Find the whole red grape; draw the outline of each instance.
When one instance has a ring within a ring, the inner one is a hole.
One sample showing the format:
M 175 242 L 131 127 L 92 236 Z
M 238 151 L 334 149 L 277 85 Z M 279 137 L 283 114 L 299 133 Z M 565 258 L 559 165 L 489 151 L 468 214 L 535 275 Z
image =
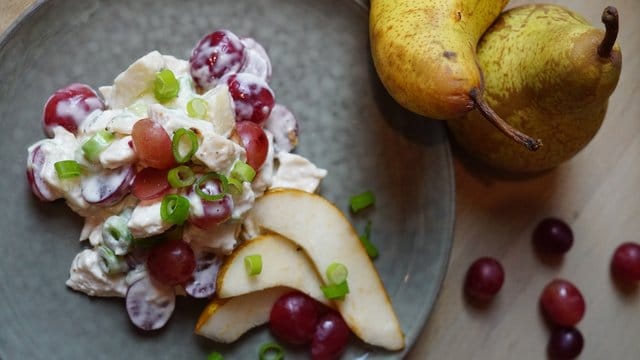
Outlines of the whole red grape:
M 70 132 L 76 134 L 78 128 L 92 111 L 99 109 L 104 109 L 105 105 L 94 90 L 90 86 L 83 84 L 75 83 L 58 90 L 52 94 L 45 104 L 43 118 L 43 124 L 45 132 L 49 137 L 53 136 L 53 128 L 60 125 Z
M 562 279 L 555 279 L 548 284 L 544 289 L 541 295 L 540 301 L 543 311 L 549 320 L 554 324 L 562 326 L 575 326 L 584 316 L 586 308 L 586 304 L 582 295 L 578 288 L 569 281 Z
M 147 267 L 151 276 L 158 281 L 166 285 L 172 286 L 184 283 L 192 278 L 196 265 L 195 255 L 190 245 L 182 240 L 168 240 L 152 248 L 149 252 L 147 260 Z
M 553 330 L 548 343 L 547 350 L 550 359 L 555 360 L 568 360 L 577 358 L 583 349 L 584 344 L 584 340 L 582 335 L 578 329 L 570 327 L 560 327 Z
M 571 228 L 563 220 L 550 217 L 542 220 L 536 227 L 533 233 L 533 243 L 537 250 L 543 252 L 547 253 L 562 254 L 567 252 L 572 247 L 574 238 Z
M 620 245 L 614 252 L 611 262 L 611 270 L 613 275 L 618 279 L 627 282 L 640 282 L 640 244 L 629 242 Z
M 483 257 L 476 260 L 469 268 L 467 272 L 464 286 L 467 294 L 474 299 L 481 301 L 487 301 L 493 298 L 500 290 L 504 282 L 505 275 L 502 265 L 495 259 L 488 257 Z
M 330 312 L 320 318 L 316 326 L 316 330 L 313 336 L 311 344 L 311 349 L 312 359 L 317 360 L 333 360 L 338 359 L 345 349 L 350 337 L 350 331 L 346 323 L 338 313 Z
M 314 335 L 318 318 L 318 308 L 315 303 L 315 300 L 304 294 L 296 291 L 281 296 L 274 304 L 270 313 L 270 329 L 276 336 L 291 344 L 298 345 L 310 343 Z

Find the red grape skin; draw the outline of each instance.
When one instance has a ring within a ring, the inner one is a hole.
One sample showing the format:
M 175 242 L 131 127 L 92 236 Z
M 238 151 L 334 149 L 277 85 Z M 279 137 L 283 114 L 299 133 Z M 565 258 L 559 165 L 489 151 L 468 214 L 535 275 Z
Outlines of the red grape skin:
M 45 104 L 43 118 L 43 125 L 46 135 L 52 138 L 53 134 L 52 129 L 56 126 L 62 126 L 71 133 L 76 134 L 78 127 L 86 118 L 90 113 L 97 109 L 103 110 L 105 106 L 103 102 L 98 96 L 96 92 L 89 86 L 84 84 L 75 83 L 58 90 L 51 95 Z
M 162 196 L 170 190 L 170 185 L 167 179 L 168 170 L 164 169 L 165 170 L 150 168 L 144 168 L 137 173 L 132 185 L 132 192 L 134 196 L 140 200 L 151 200 Z
M 568 360 L 577 358 L 582 351 L 584 344 L 584 338 L 577 328 L 560 327 L 553 330 L 548 343 L 547 350 L 550 359 L 555 360 Z
M 466 275 L 465 284 L 465 290 L 468 295 L 474 299 L 480 301 L 487 301 L 493 298 L 500 290 L 504 282 L 505 275 L 502 265 L 495 259 L 488 257 L 483 257 L 476 260 L 469 268 Z
M 214 87 L 219 79 L 228 73 L 234 73 L 240 70 L 245 60 L 245 47 L 238 37 L 233 33 L 227 30 L 218 30 L 203 37 L 194 48 L 189 60 L 192 77 L 198 86 L 206 90 Z
M 168 240 L 152 248 L 148 254 L 147 263 L 147 267 L 151 276 L 162 284 L 172 286 L 184 283 L 191 279 L 196 267 L 196 262 L 194 253 L 189 244 L 181 240 Z
M 586 304 L 582 295 L 576 286 L 564 279 L 555 279 L 548 284 L 544 289 L 541 296 L 540 301 L 543 311 L 551 323 L 561 326 L 575 326 L 584 316 L 586 308 Z
M 146 167 L 150 167 L 160 169 L 167 169 L 176 165 L 175 159 L 173 155 L 171 140 L 169 136 L 160 124 L 150 119 L 141 119 L 134 124 L 132 130 L 132 138 L 135 150 L 142 165 Z
M 613 275 L 618 279 L 625 282 L 634 283 L 640 281 L 640 244 L 628 242 L 620 245 L 614 252 L 611 263 L 611 270 Z
M 267 155 L 269 143 L 268 139 L 263 129 L 258 125 L 252 122 L 246 121 L 241 121 L 236 124 L 236 130 L 247 153 L 247 164 L 257 171 L 263 164 Z
M 192 203 L 195 201 L 200 202 L 203 211 L 202 215 L 194 211 L 190 211 L 189 222 L 198 227 L 204 229 L 210 228 L 224 222 L 231 217 L 233 208 L 233 201 L 230 195 L 225 195 L 221 200 L 211 201 L 202 199 L 194 190 L 196 183 L 193 186 L 189 188 L 188 195 L 189 198 Z M 215 195 L 221 192 L 220 182 L 216 179 L 210 179 L 202 184 L 200 185 L 203 192 L 209 195 Z
M 562 254 L 568 252 L 572 246 L 574 238 L 573 233 L 569 225 L 560 219 L 550 217 L 542 220 L 536 227 L 533 233 L 533 239 L 534 245 L 538 251 L 546 253 Z
M 298 345 L 306 344 L 310 342 L 314 335 L 318 318 L 318 308 L 313 299 L 298 291 L 285 294 L 278 299 L 274 304 L 270 313 L 270 329 L 276 336 L 291 344 Z
M 318 321 L 314 335 L 312 339 L 311 347 L 312 359 L 317 360 L 333 360 L 338 359 L 345 349 L 349 341 L 350 331 L 347 325 L 340 315 L 334 312 L 330 312 L 321 317 Z
M 234 102 L 237 121 L 251 121 L 260 124 L 264 123 L 269 116 L 275 104 L 275 97 L 273 92 L 265 81 L 255 75 L 247 73 L 232 74 L 226 79 L 230 94 Z

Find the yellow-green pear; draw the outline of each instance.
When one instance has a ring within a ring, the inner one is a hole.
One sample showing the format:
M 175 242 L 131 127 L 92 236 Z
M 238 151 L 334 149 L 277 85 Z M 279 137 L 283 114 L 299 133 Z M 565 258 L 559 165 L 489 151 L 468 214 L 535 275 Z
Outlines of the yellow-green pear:
M 509 0 L 372 0 L 369 21 L 369 29 L 372 58 L 377 72 L 383 84 L 389 93 L 399 104 L 413 112 L 434 119 L 448 120 L 458 118 L 475 109 L 510 138 L 532 150 L 540 147 L 540 142 L 522 133 L 506 123 L 483 100 L 483 76 L 477 60 L 476 49 L 478 41 L 506 5 Z
M 481 39 L 478 49 L 479 62 L 485 71 L 485 99 L 490 106 L 502 115 L 505 121 L 533 136 L 544 139 L 545 145 L 535 153 L 528 152 L 508 141 L 477 114 L 470 113 L 460 120 L 448 122 L 449 129 L 456 141 L 473 156 L 494 167 L 511 172 L 526 173 L 543 171 L 552 168 L 569 159 L 589 143 L 600 127 L 606 113 L 608 100 L 617 85 L 621 69 L 621 52 L 616 40 L 618 29 L 618 14 L 615 8 L 609 7 L 604 10 L 602 18 L 606 31 L 593 27 L 582 17 L 566 8 L 554 5 L 527 5 L 504 12 Z

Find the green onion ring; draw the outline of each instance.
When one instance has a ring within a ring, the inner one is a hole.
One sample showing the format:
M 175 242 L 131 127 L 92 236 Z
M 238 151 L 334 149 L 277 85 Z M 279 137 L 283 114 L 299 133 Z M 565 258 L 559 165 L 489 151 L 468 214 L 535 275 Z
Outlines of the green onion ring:
M 114 138 L 114 134 L 105 130 L 100 130 L 82 145 L 81 148 L 86 159 L 90 161 L 94 162 L 98 161 L 100 154 L 110 145 Z
M 363 245 L 367 253 L 371 259 L 375 259 L 379 254 L 379 252 L 376 246 L 370 241 L 371 231 L 371 221 L 368 221 L 365 228 L 364 233 L 359 237 L 361 242 Z
M 331 300 L 342 299 L 349 293 L 349 288 L 346 280 L 338 284 L 331 285 L 325 286 L 321 286 L 321 290 L 326 298 Z
M 202 119 L 206 117 L 208 107 L 208 103 L 204 99 L 198 98 L 193 98 L 187 103 L 186 108 L 187 113 L 190 117 Z
M 284 360 L 284 352 L 283 348 L 279 345 L 273 342 L 269 342 L 262 345 L 259 350 L 259 360 Z
M 172 150 L 175 160 L 179 163 L 187 163 L 196 152 L 198 148 L 198 142 L 196 134 L 192 130 L 181 128 L 174 132 L 172 142 Z M 187 136 L 188 140 L 190 144 L 190 150 L 184 156 L 180 154 L 180 144 L 183 136 Z
M 178 96 L 180 85 L 174 74 L 170 69 L 164 69 L 159 72 L 156 75 L 154 83 L 154 95 L 157 100 L 162 103 L 170 100 Z
M 177 167 L 170 170 L 167 175 L 167 179 L 170 185 L 174 188 L 179 188 L 186 187 L 192 185 L 195 181 L 195 176 L 193 171 L 187 166 L 183 165 Z
M 190 204 L 188 199 L 183 196 L 172 194 L 165 196 L 162 201 L 161 206 L 160 212 L 162 220 L 172 224 L 179 225 L 183 224 L 187 219 L 189 215 Z
M 237 161 L 234 165 L 231 171 L 231 176 L 240 180 L 250 182 L 255 178 L 256 172 L 251 166 L 246 163 L 242 161 Z
M 331 284 L 339 284 L 346 281 L 348 274 L 348 270 L 346 266 L 340 263 L 334 262 L 328 266 L 326 270 L 326 274 L 328 279 Z
M 255 255 L 248 255 L 244 257 L 244 261 L 245 267 L 246 270 L 248 275 L 253 276 L 260 274 L 262 270 L 262 259 L 261 255 L 257 254 L 253 254 Z
M 126 272 L 128 270 L 128 266 L 125 261 L 121 257 L 116 255 L 111 249 L 104 245 L 100 245 L 97 250 L 97 252 L 101 260 L 99 263 L 101 270 L 105 273 L 109 275 Z
M 230 186 L 229 187 L 229 192 L 232 194 L 237 195 L 241 194 L 243 189 L 243 185 L 241 181 L 235 178 L 231 177 L 227 179 Z
M 200 177 L 194 184 L 194 189 L 197 195 L 201 197 L 203 200 L 210 201 L 217 201 L 223 199 L 228 192 L 228 179 L 224 175 L 214 172 L 209 172 Z M 221 193 L 213 195 L 205 193 L 202 189 L 202 185 L 211 179 L 215 179 L 213 178 L 220 180 L 221 188 Z
M 375 198 L 374 194 L 370 191 L 365 191 L 365 192 L 355 195 L 350 198 L 350 204 L 351 210 L 355 213 L 361 210 L 374 204 L 375 202 Z
M 54 167 L 57 174 L 60 179 L 66 179 L 76 177 L 81 175 L 81 171 L 82 169 L 79 163 L 74 160 L 62 160 L 54 163 Z

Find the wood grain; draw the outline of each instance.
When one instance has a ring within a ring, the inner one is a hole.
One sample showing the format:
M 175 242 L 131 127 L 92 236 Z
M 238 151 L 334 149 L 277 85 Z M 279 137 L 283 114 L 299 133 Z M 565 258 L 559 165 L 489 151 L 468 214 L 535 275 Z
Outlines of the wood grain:
M 608 268 L 611 255 L 617 245 L 626 241 L 640 241 L 640 100 L 640 20 L 640 1 L 636 0 L 546 0 L 552 3 L 562 4 L 580 13 L 594 24 L 600 24 L 600 15 L 605 5 L 616 5 L 621 15 L 621 29 L 619 39 L 623 53 L 623 70 L 617 90 L 611 98 L 607 117 L 600 131 L 590 145 L 569 162 L 550 172 L 534 178 L 518 179 L 500 178 L 454 149 L 457 199 L 455 239 L 447 275 L 435 309 L 411 355 L 410 359 L 485 359 L 489 360 L 512 359 L 544 359 L 549 331 L 539 312 L 537 302 L 542 288 L 553 278 L 560 277 L 571 280 L 582 290 L 587 302 L 587 314 L 579 326 L 585 337 L 586 343 L 581 359 L 640 359 L 640 315 L 640 290 L 622 291 L 611 281 Z M 462 296 L 462 283 L 468 265 L 479 256 L 494 256 L 502 262 L 506 271 L 506 282 L 499 296 L 488 307 L 478 308 L 468 304 Z M 568 221 L 574 230 L 575 245 L 560 263 L 538 258 L 532 250 L 530 238 L 532 230 L 538 221 L 547 216 L 558 216 Z M 34 1 L 30 0 L 0 0 L 0 32 L 4 29 Z M 526 0 L 512 0 L 510 7 L 525 4 Z

